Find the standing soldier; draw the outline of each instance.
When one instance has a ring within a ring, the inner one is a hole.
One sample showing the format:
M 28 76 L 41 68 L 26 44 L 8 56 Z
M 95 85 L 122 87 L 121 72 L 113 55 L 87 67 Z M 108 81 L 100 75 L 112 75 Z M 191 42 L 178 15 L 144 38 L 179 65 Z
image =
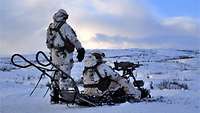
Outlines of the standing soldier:
M 60 9 L 54 14 L 53 19 L 53 23 L 50 23 L 50 24 L 47 30 L 47 39 L 46 41 L 47 47 L 50 51 L 52 61 L 56 66 L 69 75 L 71 75 L 71 70 L 73 66 L 74 61 L 73 60 L 73 53 L 75 47 L 78 53 L 77 58 L 80 63 L 84 58 L 85 51 L 80 42 L 77 38 L 77 36 L 75 32 L 71 27 L 71 26 L 66 23 L 67 18 L 68 20 L 68 15 L 66 11 L 62 9 Z M 58 72 L 56 72 L 51 75 L 54 75 L 55 77 L 56 82 L 53 83 L 51 92 L 50 97 L 51 95 L 51 103 L 58 103 L 60 98 L 62 98 L 62 97 L 59 93 L 59 91 L 66 90 L 68 89 L 67 85 L 68 83 L 66 77 L 62 75 Z M 58 87 L 55 86 L 58 85 Z

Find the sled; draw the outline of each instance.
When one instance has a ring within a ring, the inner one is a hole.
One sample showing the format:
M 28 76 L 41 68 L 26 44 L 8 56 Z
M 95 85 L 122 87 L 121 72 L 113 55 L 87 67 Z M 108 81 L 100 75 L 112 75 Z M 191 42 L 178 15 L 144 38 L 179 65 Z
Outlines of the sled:
M 35 60 L 36 61 L 32 62 L 23 56 L 19 54 L 14 54 L 11 59 L 12 64 L 17 67 L 22 68 L 34 67 L 40 71 L 41 71 L 41 75 L 36 85 L 30 94 L 30 96 L 33 94 L 42 78 L 46 76 L 50 78 L 51 82 L 49 86 L 54 82 L 55 82 L 55 73 L 57 72 L 62 73 L 60 74 L 68 78 L 66 78 L 70 83 L 69 89 L 58 93 L 63 97 L 59 99 L 62 103 L 69 104 L 76 104 L 82 106 L 96 106 L 109 105 L 113 105 L 117 103 L 122 103 L 127 101 L 132 102 L 140 101 L 142 100 L 135 99 L 133 95 L 126 95 L 121 88 L 116 91 L 109 91 L 105 92 L 102 96 L 89 96 L 85 94 L 84 94 L 78 89 L 78 85 L 77 84 L 71 76 L 64 72 L 54 64 L 52 62 L 47 56 L 44 52 L 40 51 L 36 54 Z M 133 70 L 138 67 L 142 65 L 140 64 L 136 64 L 128 62 L 115 62 L 114 65 L 116 66 L 112 69 L 119 71 L 123 71 L 123 73 L 122 77 L 124 77 L 128 80 L 131 76 L 133 79 L 133 85 L 139 89 L 142 93 L 142 97 L 140 98 L 151 98 L 150 92 L 147 90 L 143 88 L 144 82 L 141 80 L 136 80 L 133 74 Z M 25 62 L 25 64 L 20 64 L 21 61 Z M 48 91 L 51 87 L 49 87 L 45 94 L 46 95 Z M 48 73 L 51 73 L 54 72 L 53 76 Z

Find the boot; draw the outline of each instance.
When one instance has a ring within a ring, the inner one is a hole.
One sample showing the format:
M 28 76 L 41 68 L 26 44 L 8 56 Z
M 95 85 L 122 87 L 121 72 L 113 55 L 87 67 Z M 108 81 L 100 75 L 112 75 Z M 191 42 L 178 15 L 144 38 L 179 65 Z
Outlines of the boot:
M 141 93 L 141 99 L 146 98 L 151 98 L 150 91 L 146 89 L 142 88 L 140 89 Z
M 53 88 L 52 94 L 50 96 L 50 103 L 53 104 L 58 104 L 60 99 L 59 98 L 59 89 L 57 88 Z

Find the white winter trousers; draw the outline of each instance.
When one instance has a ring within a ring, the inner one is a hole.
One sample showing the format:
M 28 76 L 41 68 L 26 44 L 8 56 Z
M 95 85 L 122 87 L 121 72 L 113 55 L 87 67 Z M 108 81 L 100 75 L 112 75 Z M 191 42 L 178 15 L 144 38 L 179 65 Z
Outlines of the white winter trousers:
M 69 53 L 66 51 L 59 51 L 56 49 L 52 49 L 51 53 L 52 61 L 56 66 L 66 73 L 66 74 L 71 75 L 71 70 L 73 66 L 73 53 Z M 69 83 L 68 82 L 65 78 L 66 78 L 65 75 L 61 74 L 63 73 L 58 72 L 54 72 L 53 71 L 52 76 L 54 76 L 55 80 L 57 80 L 57 84 L 59 85 L 60 89 L 66 89 L 69 87 L 67 87 Z

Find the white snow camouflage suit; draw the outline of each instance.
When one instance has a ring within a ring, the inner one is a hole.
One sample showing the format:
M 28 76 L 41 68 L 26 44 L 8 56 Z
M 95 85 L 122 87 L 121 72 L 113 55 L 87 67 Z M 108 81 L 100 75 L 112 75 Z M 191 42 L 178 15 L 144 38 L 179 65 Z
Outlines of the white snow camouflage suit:
M 73 52 L 71 52 L 69 53 L 66 49 L 60 50 L 57 48 L 64 48 L 64 42 L 61 37 L 59 33 L 55 31 L 50 30 L 58 27 L 60 23 L 64 23 L 59 29 L 61 33 L 64 37 L 65 38 L 67 37 L 74 46 L 75 46 L 76 50 L 83 48 L 80 42 L 77 38 L 76 34 L 72 28 L 64 21 L 66 21 L 66 17 L 63 17 L 63 13 L 66 13 L 67 15 L 66 11 L 61 9 L 62 10 L 60 10 L 54 14 L 53 18 L 54 22 L 50 24 L 47 30 L 47 46 L 50 50 L 51 58 L 52 58 L 52 62 L 63 71 L 69 75 L 71 75 L 71 70 L 73 66 Z M 56 81 L 57 79 L 57 84 L 59 85 L 60 89 L 67 89 L 67 81 L 61 77 L 60 73 L 56 73 L 55 76 Z M 51 46 L 50 48 L 49 46 L 49 42 Z M 52 77 L 54 74 L 55 73 L 52 73 Z M 52 95 L 54 95 L 53 93 Z
M 108 89 L 103 92 L 96 87 L 95 89 L 94 87 L 88 88 L 84 88 L 84 93 L 91 96 L 99 96 L 103 95 L 106 91 L 114 91 L 118 90 L 118 89 L 123 87 L 124 90 L 126 94 L 132 94 L 134 97 L 139 99 L 141 96 L 141 92 L 134 87 L 129 81 L 122 77 L 116 72 L 108 65 L 104 63 L 100 63 L 102 64 L 97 65 L 96 69 L 97 69 L 99 73 L 102 77 L 109 76 L 113 80 L 109 86 Z M 95 70 L 91 68 L 86 70 L 85 71 L 83 75 L 83 80 L 84 84 L 98 84 L 98 83 L 100 79 Z M 87 60 L 87 58 L 84 59 Z M 91 61 L 92 63 L 92 60 Z

